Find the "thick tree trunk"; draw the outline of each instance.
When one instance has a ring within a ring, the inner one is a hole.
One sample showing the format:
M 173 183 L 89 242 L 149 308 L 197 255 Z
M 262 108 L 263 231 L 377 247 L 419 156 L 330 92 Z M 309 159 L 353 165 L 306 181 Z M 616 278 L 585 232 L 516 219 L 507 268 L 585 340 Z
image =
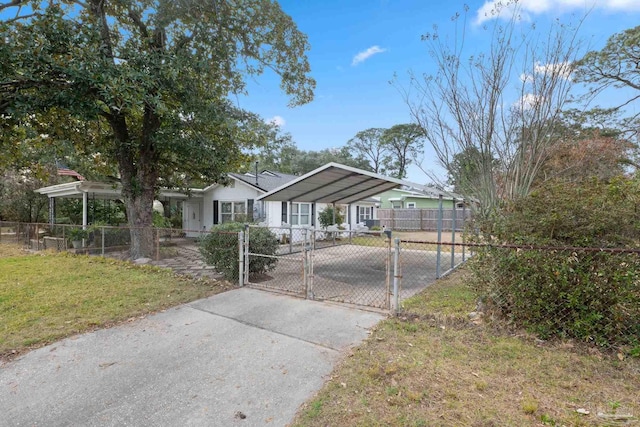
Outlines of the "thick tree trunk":
M 128 220 L 128 224 L 130 228 L 131 242 L 130 254 L 132 259 L 145 258 L 152 258 L 154 251 L 154 240 L 152 224 L 152 211 L 154 195 L 152 190 L 149 195 L 144 193 L 149 193 L 148 191 L 136 196 L 125 197 Z
M 152 225 L 153 213 L 153 202 L 155 194 L 155 188 L 158 177 L 153 146 L 148 136 L 152 131 L 145 134 L 140 142 L 136 144 L 129 143 L 130 137 L 124 116 L 120 115 L 109 115 L 108 117 L 118 144 L 118 161 L 122 187 L 122 194 L 125 204 L 131 239 L 131 259 L 152 258 L 154 251 L 154 242 Z

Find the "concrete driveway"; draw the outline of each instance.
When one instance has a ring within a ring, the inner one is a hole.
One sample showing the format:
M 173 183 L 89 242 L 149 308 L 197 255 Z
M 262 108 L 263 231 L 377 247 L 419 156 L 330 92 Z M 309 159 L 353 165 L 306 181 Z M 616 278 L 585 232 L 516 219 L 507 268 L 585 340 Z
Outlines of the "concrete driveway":
M 320 388 L 346 349 L 359 343 L 367 336 L 367 330 L 384 317 L 380 314 L 243 288 L 181 306 L 116 327 L 73 337 L 31 352 L 13 362 L 0 366 L 0 425 L 15 426 L 170 426 L 181 425 L 204 426 L 263 425 L 282 426 L 290 422 L 299 406 Z

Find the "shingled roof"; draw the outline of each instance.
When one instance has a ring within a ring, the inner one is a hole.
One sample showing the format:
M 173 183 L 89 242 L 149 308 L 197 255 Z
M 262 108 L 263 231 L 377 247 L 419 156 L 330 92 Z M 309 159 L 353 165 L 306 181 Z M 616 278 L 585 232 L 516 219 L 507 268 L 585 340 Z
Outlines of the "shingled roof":
M 299 177 L 297 176 L 268 170 L 264 170 L 258 174 L 257 179 L 255 174 L 251 173 L 242 174 L 236 173 L 231 173 L 228 175 L 245 183 L 266 193 L 287 183 Z

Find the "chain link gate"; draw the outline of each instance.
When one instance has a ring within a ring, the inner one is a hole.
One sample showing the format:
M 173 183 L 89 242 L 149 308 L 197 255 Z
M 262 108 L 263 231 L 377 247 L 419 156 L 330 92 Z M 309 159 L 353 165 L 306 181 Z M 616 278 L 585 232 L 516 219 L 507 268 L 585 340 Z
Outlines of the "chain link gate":
M 311 235 L 307 229 L 303 229 L 287 227 L 267 227 L 248 224 L 245 228 L 244 237 L 243 263 L 244 273 L 244 284 L 254 287 L 291 294 L 303 297 L 307 297 L 308 278 L 311 273 L 309 255 Z M 259 253 L 261 248 L 267 247 L 272 254 Z M 273 252 L 273 242 L 278 243 Z M 251 244 L 252 239 L 255 243 Z
M 378 233 L 366 234 L 347 231 L 327 231 L 287 227 L 268 227 L 251 225 L 246 227 L 244 235 L 244 248 L 243 269 L 244 283 L 253 287 L 291 294 L 309 299 L 339 302 L 388 310 L 392 308 L 392 296 L 398 294 L 393 292 L 395 282 L 396 288 L 401 283 L 397 259 L 399 254 L 399 244 L 393 245 L 390 234 Z M 270 239 L 278 243 L 274 255 L 260 253 L 257 249 L 256 239 Z

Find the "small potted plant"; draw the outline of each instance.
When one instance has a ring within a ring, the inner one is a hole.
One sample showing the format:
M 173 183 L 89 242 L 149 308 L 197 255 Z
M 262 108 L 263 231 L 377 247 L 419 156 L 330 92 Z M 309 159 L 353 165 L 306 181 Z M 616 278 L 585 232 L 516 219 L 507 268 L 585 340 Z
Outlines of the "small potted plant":
M 84 229 L 80 228 L 72 228 L 68 233 L 71 242 L 74 249 L 78 249 L 82 248 L 83 240 L 88 238 L 88 231 Z

